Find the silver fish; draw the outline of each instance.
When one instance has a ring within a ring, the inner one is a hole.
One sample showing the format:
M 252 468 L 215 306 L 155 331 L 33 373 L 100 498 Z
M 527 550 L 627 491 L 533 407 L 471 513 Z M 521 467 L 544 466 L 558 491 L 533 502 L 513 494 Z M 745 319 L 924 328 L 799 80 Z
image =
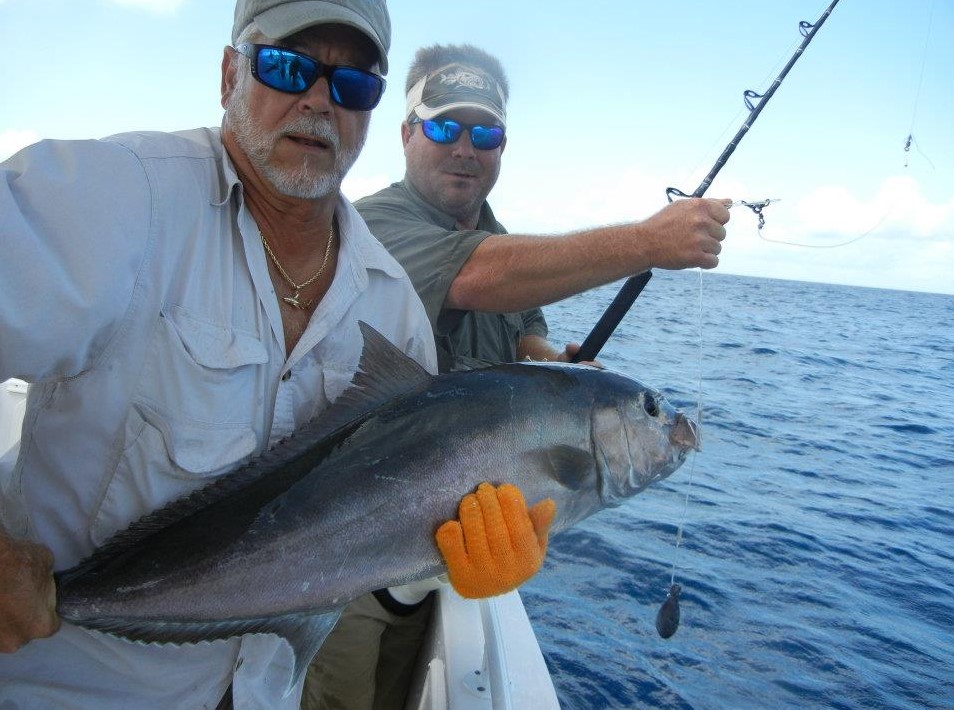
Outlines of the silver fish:
M 65 621 L 131 640 L 150 643 L 194 643 L 252 633 L 275 633 L 286 639 L 296 655 L 294 685 L 309 664 L 346 603 L 370 591 L 433 577 L 446 571 L 432 535 L 441 522 L 457 517 L 457 503 L 483 481 L 516 483 L 530 505 L 550 496 L 558 505 L 551 535 L 606 507 L 614 506 L 674 472 L 698 443 L 694 425 L 653 390 L 624 375 L 584 366 L 549 364 L 511 364 L 433 377 L 364 322 L 360 324 L 366 345 L 351 387 L 323 414 L 265 454 L 206 487 L 147 516 L 116 535 L 75 568 L 57 574 L 58 613 Z

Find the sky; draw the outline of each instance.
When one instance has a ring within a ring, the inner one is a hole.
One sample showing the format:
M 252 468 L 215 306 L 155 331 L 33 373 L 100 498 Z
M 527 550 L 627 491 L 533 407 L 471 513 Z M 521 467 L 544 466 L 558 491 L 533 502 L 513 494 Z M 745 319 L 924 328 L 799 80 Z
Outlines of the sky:
M 353 200 L 402 178 L 404 170 L 399 128 L 404 106 L 403 84 L 414 51 L 431 43 L 472 43 L 496 55 L 506 67 L 511 85 L 507 145 L 500 179 L 489 199 L 498 218 L 511 232 L 556 234 L 592 226 L 645 218 L 665 206 L 667 186 L 692 193 L 746 118 L 743 90 L 766 91 L 802 40 L 797 23 L 817 21 L 830 0 L 684 0 L 679 3 L 637 0 L 491 0 L 435 3 L 390 0 L 393 35 L 388 88 L 372 119 L 367 144 L 342 189 Z M 772 199 L 761 235 L 754 213 L 734 206 L 719 270 L 725 273 L 954 294 L 954 0 L 841 0 L 705 195 L 749 201 Z M 35 140 L 96 138 L 128 130 L 176 130 L 221 123 L 220 62 L 231 31 L 234 0 L 0 0 L 0 44 L 5 53 L 0 101 L 0 160 Z M 915 144 L 904 152 L 909 133 Z

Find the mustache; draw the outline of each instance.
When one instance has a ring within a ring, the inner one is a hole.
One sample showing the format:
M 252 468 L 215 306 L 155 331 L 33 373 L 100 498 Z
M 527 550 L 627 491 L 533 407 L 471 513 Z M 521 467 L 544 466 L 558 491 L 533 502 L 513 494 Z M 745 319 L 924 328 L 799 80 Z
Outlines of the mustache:
M 302 116 L 282 126 L 280 132 L 283 136 L 292 134 L 301 135 L 326 142 L 333 147 L 336 151 L 340 149 L 340 138 L 330 119 L 314 116 L 315 117 Z
M 476 160 L 470 159 L 452 159 L 445 162 L 444 167 L 445 172 L 451 172 L 465 175 L 475 177 L 480 174 L 480 165 Z

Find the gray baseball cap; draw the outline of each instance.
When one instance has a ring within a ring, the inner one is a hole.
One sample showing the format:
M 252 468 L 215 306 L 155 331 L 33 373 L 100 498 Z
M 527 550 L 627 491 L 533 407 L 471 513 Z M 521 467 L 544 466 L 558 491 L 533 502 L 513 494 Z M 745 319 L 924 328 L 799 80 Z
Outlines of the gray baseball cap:
M 244 29 L 254 20 L 261 31 L 272 39 L 281 39 L 314 25 L 327 24 L 341 24 L 353 27 L 369 37 L 378 50 L 381 73 L 386 74 L 388 69 L 387 54 L 390 46 L 391 28 L 389 15 L 385 0 L 237 0 L 232 35 L 233 45 Z
M 484 111 L 495 117 L 502 125 L 506 125 L 506 100 L 502 89 L 494 78 L 480 69 L 458 63 L 452 63 L 423 77 L 411 87 L 406 96 L 406 115 L 409 119 L 414 115 L 425 120 L 434 118 L 453 109 L 472 108 Z

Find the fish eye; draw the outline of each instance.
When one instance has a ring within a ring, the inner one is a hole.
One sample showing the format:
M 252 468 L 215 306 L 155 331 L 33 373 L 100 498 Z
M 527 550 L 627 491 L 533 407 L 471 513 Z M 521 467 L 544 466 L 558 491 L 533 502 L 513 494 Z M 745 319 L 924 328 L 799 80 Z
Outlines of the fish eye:
M 643 401 L 643 408 L 650 417 L 656 417 L 659 413 L 659 406 L 656 397 L 650 393 L 645 393 Z

